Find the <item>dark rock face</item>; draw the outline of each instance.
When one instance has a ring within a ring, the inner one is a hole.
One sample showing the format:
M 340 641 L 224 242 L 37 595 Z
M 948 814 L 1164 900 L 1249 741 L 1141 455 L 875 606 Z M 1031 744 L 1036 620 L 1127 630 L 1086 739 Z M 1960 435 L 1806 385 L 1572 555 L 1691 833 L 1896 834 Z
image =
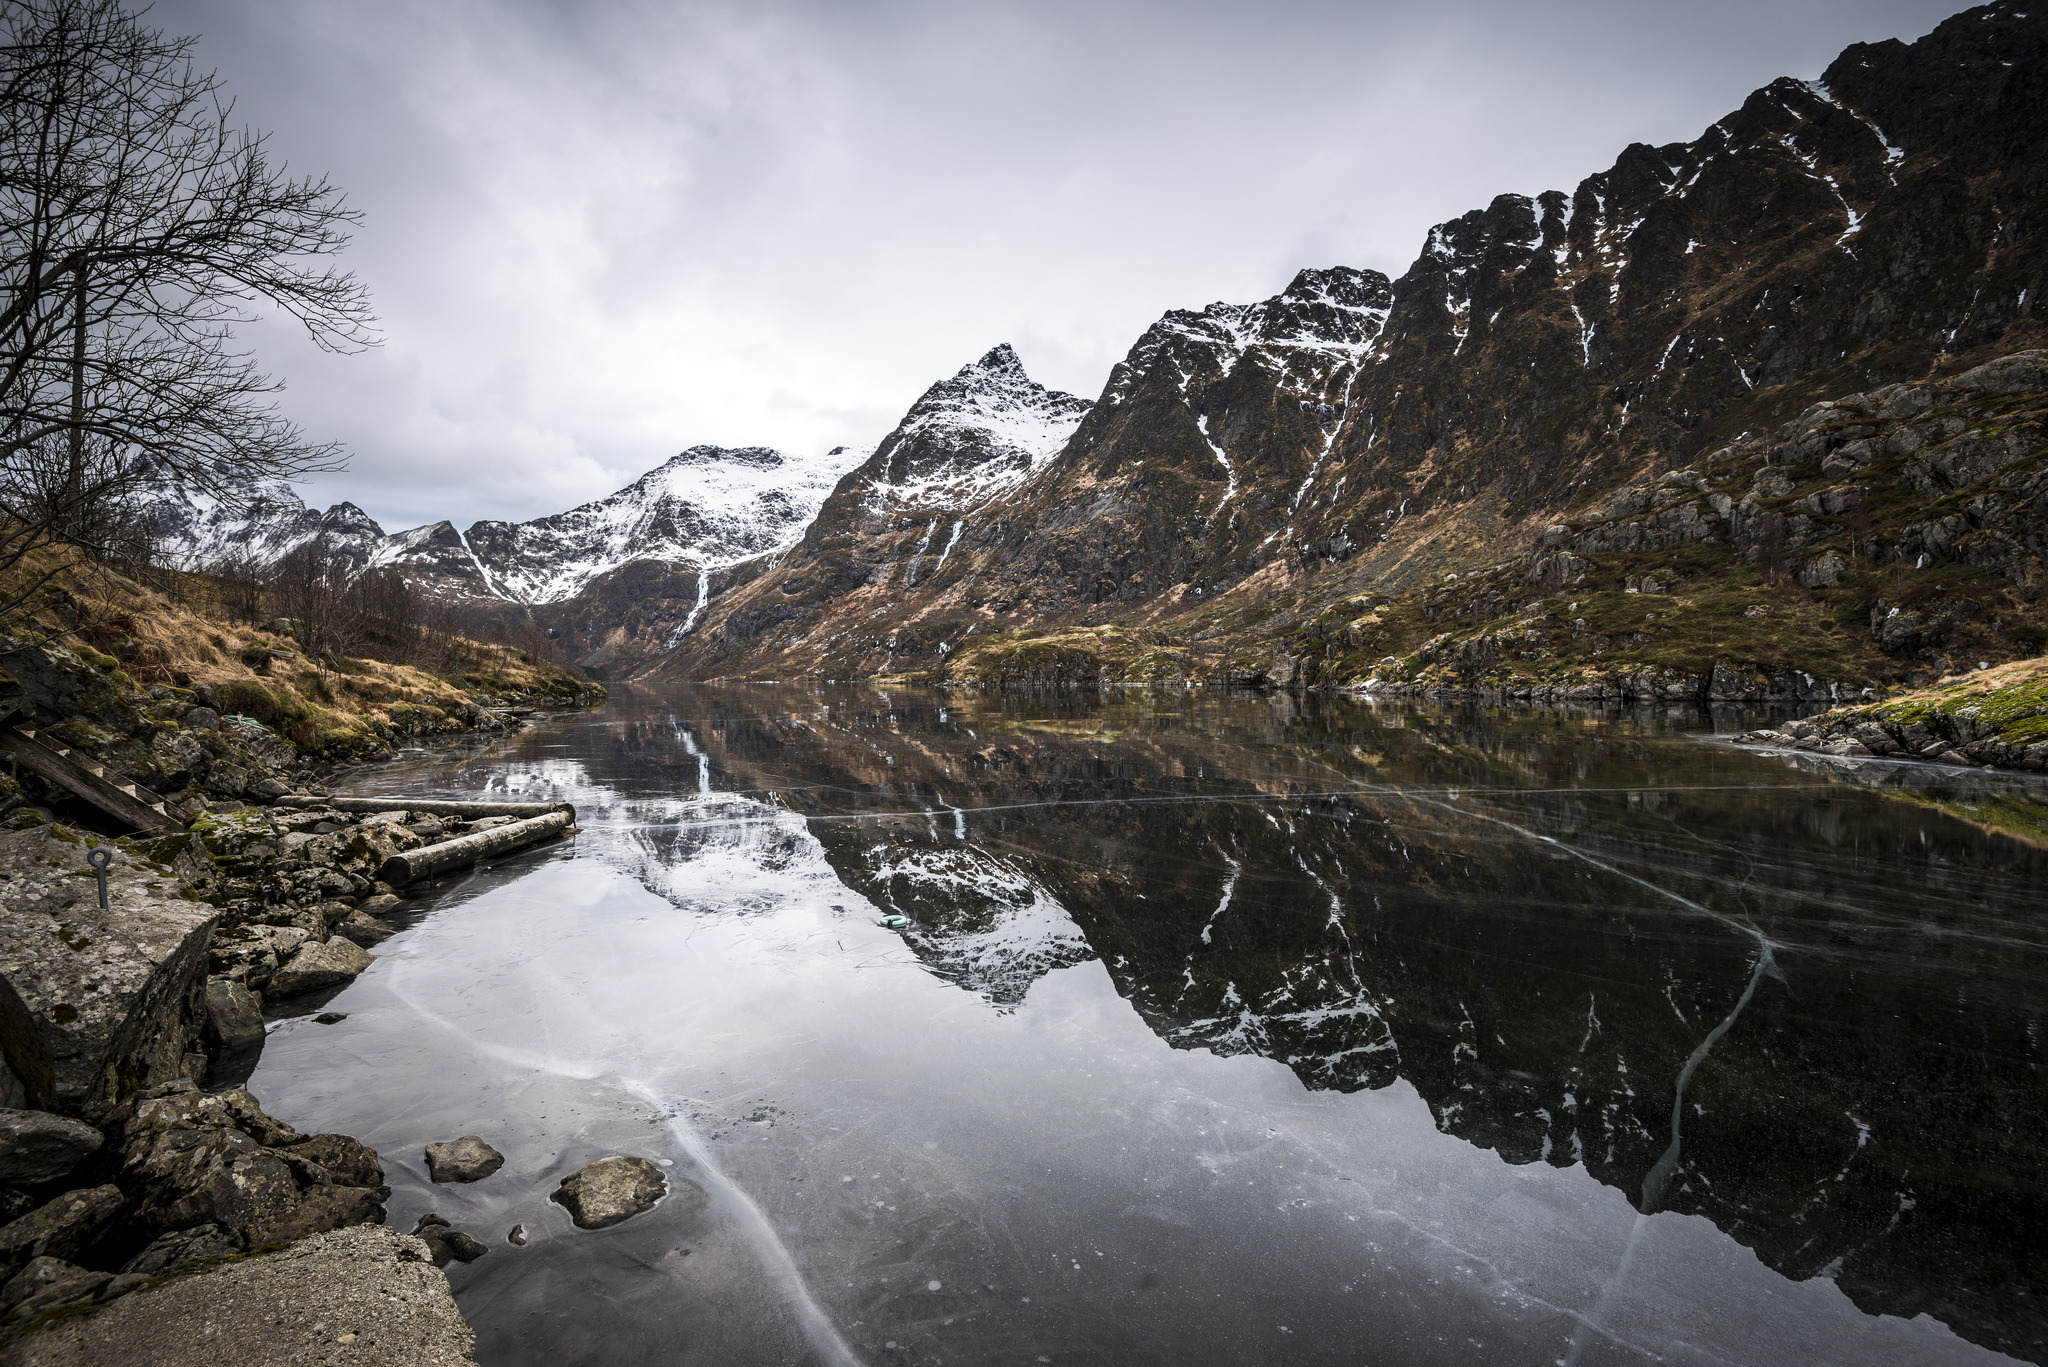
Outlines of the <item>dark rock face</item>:
M 208 1223 L 163 1233 L 123 1266 L 123 1273 L 151 1275 L 173 1272 L 197 1262 L 227 1256 L 243 1250 L 241 1237 L 217 1224 Z
M 505 1157 L 476 1135 L 465 1135 L 454 1140 L 426 1145 L 424 1152 L 431 1180 L 437 1183 L 448 1182 L 466 1183 L 480 1180 L 498 1171 L 504 1165 Z
M 100 1239 L 126 1203 L 118 1186 L 103 1185 L 64 1192 L 44 1205 L 0 1229 L 0 1266 L 12 1270 L 42 1256 L 74 1261 Z
M 188 1090 L 146 1096 L 120 1114 L 122 1161 L 118 1180 L 133 1200 L 132 1221 L 145 1238 L 201 1226 L 217 1226 L 251 1250 L 326 1230 L 382 1220 L 385 1189 L 375 1153 L 345 1135 L 306 1136 L 264 1114 L 251 1095 L 240 1089 L 211 1094 Z
M 24 1320 L 46 1310 L 92 1298 L 113 1278 L 111 1273 L 89 1270 L 55 1257 L 40 1256 L 33 1259 L 0 1289 L 0 1308 L 6 1309 L 10 1320 Z
M 413 1233 L 428 1246 L 435 1267 L 444 1267 L 455 1261 L 470 1263 L 489 1252 L 485 1245 L 471 1236 L 453 1228 L 447 1220 L 434 1213 L 428 1213 L 420 1218 Z
M 651 1208 L 667 1194 L 668 1184 L 660 1170 L 642 1157 L 619 1157 L 590 1163 L 565 1179 L 549 1198 L 569 1211 L 576 1226 L 583 1229 L 601 1229 L 617 1224 Z M 701 1198 L 702 1192 L 692 1184 L 684 1183 L 691 1191 Z
M 225 1047 L 238 1048 L 260 1043 L 265 1033 L 260 1001 L 240 980 L 223 977 L 210 977 L 205 985 L 209 1025 L 213 1039 Z
M 70 1118 L 39 1111 L 0 1109 L 0 1184 L 32 1186 L 59 1179 L 100 1149 L 104 1138 L 97 1129 Z
M 1168 315 L 1133 348 L 1062 452 L 1016 489 L 971 517 L 900 527 L 892 538 L 832 539 L 827 519 L 776 567 L 722 589 L 663 672 L 691 678 L 934 671 L 973 633 L 1106 623 L 1222 634 L 1368 590 L 1396 590 L 1495 558 L 1565 512 L 1582 512 L 1619 485 L 1778 426 L 1824 395 L 1872 391 L 2038 344 L 2048 241 L 2048 13 L 2000 3 L 1956 15 L 1919 42 L 1851 46 L 1817 83 L 1774 81 L 1690 143 L 1634 147 L 1569 193 L 1505 197 L 1434 229 L 1415 264 L 1396 282 L 1365 272 L 1306 272 L 1272 301 Z M 2011 441 L 1928 467 L 1928 499 L 2010 457 Z M 908 571 L 926 529 L 951 548 L 943 570 Z M 1654 533 L 1683 542 L 1699 529 L 1674 523 Z M 860 598 L 879 578 L 892 592 Z

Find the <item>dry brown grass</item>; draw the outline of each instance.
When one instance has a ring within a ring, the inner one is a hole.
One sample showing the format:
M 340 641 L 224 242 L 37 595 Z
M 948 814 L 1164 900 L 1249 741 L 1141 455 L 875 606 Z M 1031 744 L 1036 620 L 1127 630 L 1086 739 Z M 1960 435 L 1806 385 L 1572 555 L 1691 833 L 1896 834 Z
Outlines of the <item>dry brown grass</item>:
M 138 687 L 207 688 L 220 697 L 224 710 L 246 713 L 276 727 L 307 753 L 339 755 L 371 746 L 373 730 L 425 731 L 448 729 L 446 717 L 488 697 L 539 695 L 567 700 L 586 689 L 558 666 L 510 647 L 462 638 L 445 676 L 410 665 L 372 659 L 315 659 L 303 654 L 291 638 L 230 617 L 213 582 L 204 576 L 159 571 L 150 585 L 60 548 L 40 552 L 18 572 L 31 576 L 54 564 L 57 572 L 43 591 L 0 623 L 0 634 L 37 633 L 72 649 L 114 676 Z

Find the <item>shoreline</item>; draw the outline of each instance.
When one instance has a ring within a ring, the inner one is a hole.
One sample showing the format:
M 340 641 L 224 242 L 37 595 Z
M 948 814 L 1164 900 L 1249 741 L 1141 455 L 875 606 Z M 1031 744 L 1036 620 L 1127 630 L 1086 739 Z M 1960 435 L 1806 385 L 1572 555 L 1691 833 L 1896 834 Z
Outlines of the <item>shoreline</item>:
M 124 1325 L 132 1361 L 158 1312 L 128 1306 L 174 1302 L 190 1279 L 233 1276 L 252 1286 L 313 1276 L 333 1296 L 385 1314 L 395 1287 L 420 1306 L 438 1362 L 469 1363 L 469 1332 L 438 1269 L 469 1246 L 458 1231 L 385 1229 L 387 1187 L 378 1155 L 348 1135 L 302 1135 L 246 1091 L 271 1020 L 311 1015 L 375 961 L 372 948 L 397 931 L 410 898 L 377 876 L 390 858 L 445 839 L 485 832 L 514 818 L 438 816 L 394 803 L 388 810 L 343 812 L 323 802 L 332 781 L 394 753 L 393 739 L 508 734 L 549 716 L 604 701 L 604 689 L 570 684 L 535 693 L 458 691 L 465 705 L 432 709 L 337 761 L 248 716 L 225 714 L 217 687 L 142 686 L 44 636 L 1 637 L 0 726 L 24 725 L 62 742 L 68 755 L 159 806 L 163 830 L 107 835 L 119 823 L 25 764 L 0 779 L 0 1363 L 37 1360 L 57 1342 Z M 279 1353 L 295 1331 L 263 1317 L 239 1327 Z M 104 850 L 105 907 L 86 855 Z

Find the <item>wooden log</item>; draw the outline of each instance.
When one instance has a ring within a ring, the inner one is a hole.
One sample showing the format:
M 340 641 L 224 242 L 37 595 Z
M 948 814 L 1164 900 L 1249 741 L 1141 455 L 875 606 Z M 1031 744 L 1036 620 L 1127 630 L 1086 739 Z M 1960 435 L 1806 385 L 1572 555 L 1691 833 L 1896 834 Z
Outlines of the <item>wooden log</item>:
M 534 817 L 556 812 L 567 814 L 573 824 L 575 809 L 570 803 L 508 803 L 402 797 L 347 797 L 325 798 L 302 794 L 286 794 L 275 799 L 275 804 L 300 808 L 327 808 L 347 813 L 371 814 L 399 810 L 472 820 L 495 816 Z
M 29 727 L 0 728 L 0 748 L 13 755 L 17 762 L 89 802 L 123 823 L 146 833 L 170 833 L 183 829 L 183 823 L 168 815 L 163 797 L 106 769 L 91 757 Z
M 556 835 L 570 827 L 572 817 L 563 811 L 552 812 L 390 856 L 379 868 L 378 879 L 398 888 L 457 867 L 462 867 L 489 856 L 515 850 Z

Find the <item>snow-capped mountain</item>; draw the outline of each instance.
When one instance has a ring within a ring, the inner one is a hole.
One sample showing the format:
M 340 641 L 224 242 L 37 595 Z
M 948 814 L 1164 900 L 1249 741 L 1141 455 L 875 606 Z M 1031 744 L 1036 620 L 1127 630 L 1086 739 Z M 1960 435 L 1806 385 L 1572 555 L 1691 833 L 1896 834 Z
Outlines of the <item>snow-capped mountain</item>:
M 1037 477 L 1064 448 L 1092 405 L 1032 381 L 1012 348 L 1004 343 L 927 389 L 871 455 L 841 457 L 853 464 L 797 537 L 772 548 L 777 554 L 703 562 L 713 573 L 672 574 L 646 563 L 586 579 L 589 588 L 548 618 L 584 666 L 630 674 L 702 634 L 713 612 L 734 592 L 754 606 L 754 623 L 801 634 L 819 625 L 818 604 L 829 599 L 843 616 L 868 599 L 936 580 L 963 531 Z
M 464 536 L 493 595 L 524 603 L 557 602 L 572 596 L 594 577 L 638 558 L 686 562 L 707 571 L 794 544 L 841 477 L 868 454 L 863 448 L 839 447 L 817 457 L 800 457 L 761 447 L 732 449 L 696 445 L 618 492 L 560 514 L 523 523 L 478 522 Z
M 594 578 L 638 559 L 682 563 L 702 572 L 793 545 L 841 476 L 868 455 L 866 448 L 840 447 L 819 456 L 796 456 L 760 447 L 733 449 L 696 445 L 618 492 L 556 515 L 522 523 L 483 520 L 462 531 L 446 521 L 389 534 L 351 502 L 318 513 L 282 482 L 253 486 L 236 508 L 172 484 L 153 488 L 143 501 L 156 514 L 172 559 L 189 567 L 202 566 L 238 549 L 267 564 L 311 541 L 366 566 L 394 566 L 445 594 L 528 604 L 554 603 L 573 596 Z
M 310 508 L 283 480 L 248 483 L 234 505 L 169 481 L 152 484 L 139 500 L 155 517 L 168 553 L 180 567 L 196 568 L 242 552 L 262 563 L 271 563 L 301 544 L 318 538 L 345 553 L 364 560 L 385 535 L 375 521 L 352 503 L 339 503 L 322 512 Z

